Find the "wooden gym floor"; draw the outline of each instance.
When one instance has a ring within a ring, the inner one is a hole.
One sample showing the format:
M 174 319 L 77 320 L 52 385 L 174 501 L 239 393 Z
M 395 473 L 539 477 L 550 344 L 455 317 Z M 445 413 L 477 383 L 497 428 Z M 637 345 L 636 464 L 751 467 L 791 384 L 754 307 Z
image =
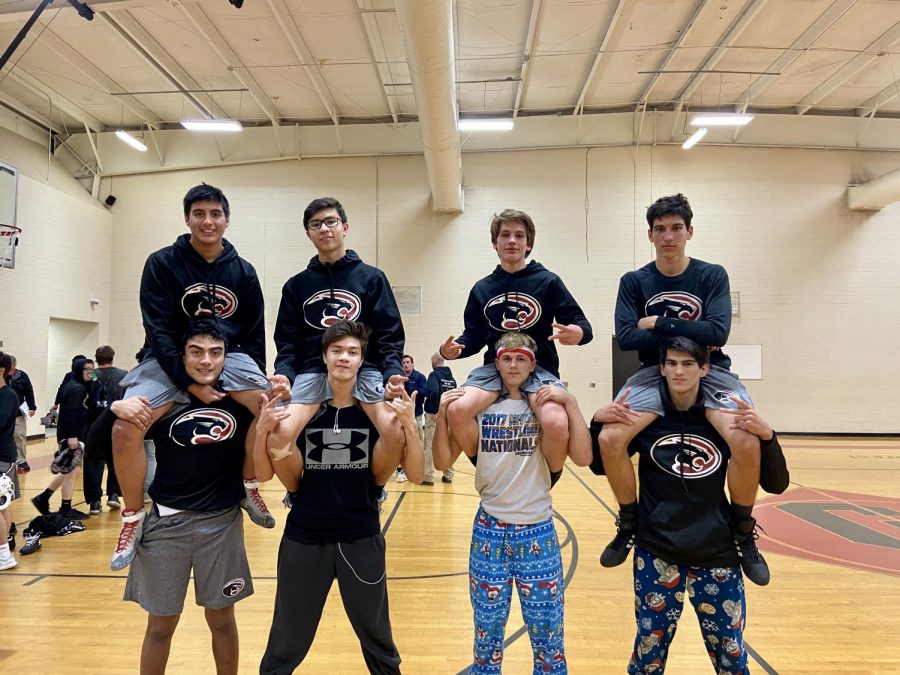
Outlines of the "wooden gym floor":
M 788 493 L 774 497 L 761 494 L 757 515 L 767 534 L 760 540 L 772 572 L 772 583 L 764 589 L 748 584 L 748 626 L 745 636 L 755 673 L 818 674 L 900 673 L 900 488 L 900 438 L 785 437 L 783 441 L 793 481 Z M 30 556 L 18 555 L 19 567 L 0 573 L 0 673 L 89 675 L 137 672 L 146 614 L 135 604 L 121 601 L 126 572 L 112 573 L 107 564 L 118 533 L 119 517 L 104 504 L 104 512 L 85 521 L 88 530 L 65 537 L 45 539 L 41 550 Z M 460 673 L 470 662 L 472 630 L 466 571 L 471 523 L 478 501 L 473 485 L 473 468 L 461 459 L 454 484 L 429 487 L 390 483 L 382 521 L 388 546 L 388 568 L 392 623 L 405 674 Z M 566 591 L 567 655 L 571 674 L 590 675 L 625 672 L 635 630 L 630 565 L 603 571 L 597 559 L 614 530 L 613 501 L 606 480 L 574 467 L 566 469 L 553 494 L 568 584 Z M 244 523 L 256 594 L 237 605 L 242 673 L 256 673 L 270 624 L 275 586 L 276 554 L 286 513 L 279 505 L 282 492 L 272 481 L 262 491 L 279 524 L 274 531 Z M 296 672 L 334 675 L 366 673 L 357 642 L 344 615 L 335 584 L 309 657 Z M 207 628 L 190 592 L 173 642 L 169 673 L 214 673 Z M 682 618 L 666 671 L 671 675 L 694 675 L 711 672 L 692 608 Z M 36 513 L 29 500 L 48 483 L 51 441 L 30 443 L 31 474 L 20 476 L 24 496 L 11 507 L 20 532 Z M 516 602 L 509 621 L 504 673 L 531 673 L 530 651 Z

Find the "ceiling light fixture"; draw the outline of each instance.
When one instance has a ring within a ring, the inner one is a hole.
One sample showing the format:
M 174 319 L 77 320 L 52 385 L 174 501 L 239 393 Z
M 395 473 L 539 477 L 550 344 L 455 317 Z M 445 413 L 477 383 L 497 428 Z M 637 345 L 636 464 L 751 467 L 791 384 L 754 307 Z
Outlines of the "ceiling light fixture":
M 191 131 L 210 132 L 238 132 L 242 131 L 242 126 L 239 121 L 230 119 L 194 119 L 190 120 L 185 120 L 181 121 L 181 125 L 186 129 Z
M 717 126 L 744 126 L 753 120 L 754 116 L 749 114 L 735 113 L 701 113 L 694 116 L 689 125 L 702 127 Z
M 511 131 L 514 127 L 514 121 L 511 119 L 488 118 L 484 119 L 459 119 L 457 128 L 461 131 Z
M 141 152 L 147 152 L 147 146 L 141 141 L 125 131 L 120 129 L 115 132 L 115 135 L 121 140 L 133 148 Z
M 704 127 L 697 130 L 683 143 L 682 148 L 686 150 L 690 149 L 697 143 L 707 134 L 708 130 Z

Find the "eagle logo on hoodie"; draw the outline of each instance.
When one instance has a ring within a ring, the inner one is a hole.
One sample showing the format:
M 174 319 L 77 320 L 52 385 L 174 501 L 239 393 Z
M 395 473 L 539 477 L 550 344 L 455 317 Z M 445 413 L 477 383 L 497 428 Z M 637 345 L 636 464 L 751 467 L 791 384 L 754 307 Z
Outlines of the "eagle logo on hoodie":
M 191 318 L 215 318 L 223 319 L 232 315 L 237 311 L 238 303 L 236 295 L 230 290 L 224 287 L 211 285 L 201 282 L 192 285 L 186 288 L 181 300 L 182 310 Z
M 316 329 L 324 330 L 340 320 L 356 321 L 361 314 L 361 302 L 359 297 L 353 293 L 340 289 L 324 290 L 311 295 L 303 304 L 303 312 L 306 323 Z

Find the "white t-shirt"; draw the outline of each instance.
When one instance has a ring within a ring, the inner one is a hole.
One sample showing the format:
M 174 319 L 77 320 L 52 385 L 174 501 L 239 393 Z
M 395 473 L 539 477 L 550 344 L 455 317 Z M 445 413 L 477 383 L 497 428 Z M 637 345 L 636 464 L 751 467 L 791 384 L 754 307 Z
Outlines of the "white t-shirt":
M 492 516 L 504 522 L 516 524 L 532 524 L 548 520 L 553 512 L 550 494 L 550 471 L 540 449 L 541 428 L 526 398 L 515 400 L 504 398 L 490 406 L 478 416 L 480 436 L 475 477 L 475 486 L 481 496 L 482 507 Z

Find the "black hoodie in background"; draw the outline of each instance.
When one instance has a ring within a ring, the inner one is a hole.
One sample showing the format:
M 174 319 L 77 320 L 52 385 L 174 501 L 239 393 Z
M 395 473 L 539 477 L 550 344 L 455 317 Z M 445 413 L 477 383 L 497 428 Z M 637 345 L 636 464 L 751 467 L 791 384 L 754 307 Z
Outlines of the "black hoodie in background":
M 89 410 L 91 403 L 91 388 L 94 382 L 84 382 L 83 371 L 85 365 L 90 359 L 75 359 L 71 368 L 69 381 L 63 385 L 60 394 L 59 410 L 57 426 L 57 440 L 63 442 L 69 438 L 77 438 L 82 441 L 86 438 Z
M 265 373 L 265 335 L 263 295 L 256 272 L 251 264 L 238 256 L 236 249 L 226 239 L 222 241 L 225 250 L 213 263 L 208 262 L 191 246 L 189 233 L 178 237 L 173 245 L 152 253 L 145 262 L 140 289 L 140 303 L 145 333 L 145 352 L 155 357 L 164 371 L 180 388 L 185 389 L 193 382 L 184 369 L 181 343 L 189 321 L 195 318 L 215 318 L 228 337 L 228 351 L 246 353 Z
M 347 250 L 345 255 L 334 263 L 322 263 L 317 256 L 312 257 L 306 269 L 284 283 L 274 335 L 277 352 L 274 372 L 288 377 L 292 382 L 298 373 L 327 372 L 322 357 L 322 336 L 327 328 L 339 319 L 361 322 L 372 329 L 362 369 L 377 369 L 386 381 L 391 375 L 403 375 L 401 362 L 405 339 L 401 317 L 389 282 L 381 270 L 362 262 L 355 251 Z

